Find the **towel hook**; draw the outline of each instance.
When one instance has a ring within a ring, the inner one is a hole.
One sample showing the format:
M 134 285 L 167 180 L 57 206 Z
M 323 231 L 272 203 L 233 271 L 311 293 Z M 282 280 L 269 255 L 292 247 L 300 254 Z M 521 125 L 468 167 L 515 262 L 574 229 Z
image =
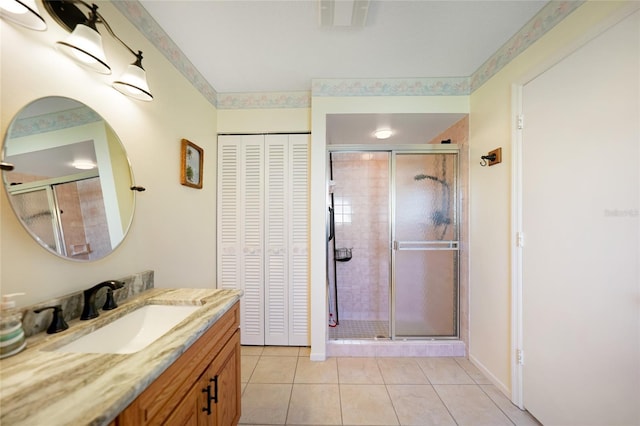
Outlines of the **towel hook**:
M 481 156 L 481 158 L 480 165 L 483 167 L 488 165 L 489 166 L 493 166 L 493 165 L 501 163 L 502 159 L 501 151 L 502 151 L 501 147 L 498 148 L 491 151 L 486 155 Z

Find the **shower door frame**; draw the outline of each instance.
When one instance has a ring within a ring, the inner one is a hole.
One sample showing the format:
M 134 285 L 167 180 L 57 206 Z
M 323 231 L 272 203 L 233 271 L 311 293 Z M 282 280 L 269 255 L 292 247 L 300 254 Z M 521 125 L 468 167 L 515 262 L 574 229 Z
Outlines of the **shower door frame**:
M 326 163 L 329 164 L 330 153 L 354 153 L 385 152 L 389 153 L 389 249 L 389 289 L 390 293 L 389 302 L 389 322 L 388 327 L 390 339 L 394 341 L 413 340 L 458 340 L 460 336 L 460 224 L 461 217 L 459 184 L 460 180 L 460 150 L 457 144 L 430 144 L 410 145 L 404 144 L 400 145 L 382 144 L 371 145 L 359 144 L 338 144 L 334 145 L 327 145 Z M 455 333 L 451 336 L 404 336 L 397 338 L 395 331 L 395 296 L 396 292 L 395 271 L 395 252 L 394 247 L 395 225 L 395 153 L 408 154 L 455 154 L 454 190 L 453 203 L 454 218 L 453 222 L 457 244 L 457 252 L 454 270 L 455 313 Z M 325 187 L 328 191 L 330 180 L 328 173 Z M 324 210 L 327 211 L 329 206 L 329 198 L 327 193 L 327 205 Z M 327 310 L 329 301 L 327 300 Z

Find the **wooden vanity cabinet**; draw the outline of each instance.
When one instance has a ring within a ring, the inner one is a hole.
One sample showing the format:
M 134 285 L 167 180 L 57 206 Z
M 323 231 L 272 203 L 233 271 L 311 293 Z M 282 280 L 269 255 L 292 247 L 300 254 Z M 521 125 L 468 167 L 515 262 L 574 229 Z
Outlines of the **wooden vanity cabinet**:
M 223 426 L 236 425 L 239 421 L 241 412 L 240 355 L 239 304 L 237 303 L 226 313 L 155 381 L 115 419 L 115 426 L 164 425 L 206 425 Z
M 207 425 L 226 426 L 238 424 L 239 418 L 240 394 L 236 391 L 241 388 L 235 384 L 236 377 L 239 373 L 238 363 L 240 359 L 239 353 L 235 348 L 239 343 L 239 332 L 236 332 L 228 343 L 201 377 L 167 419 L 164 423 L 168 425 Z

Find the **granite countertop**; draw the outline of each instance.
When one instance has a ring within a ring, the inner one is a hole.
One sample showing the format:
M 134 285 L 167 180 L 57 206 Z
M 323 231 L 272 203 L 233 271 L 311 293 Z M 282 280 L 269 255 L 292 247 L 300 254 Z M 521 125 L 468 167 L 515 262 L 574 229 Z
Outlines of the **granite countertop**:
M 236 290 L 196 289 L 151 289 L 125 301 L 117 309 L 110 311 L 101 311 L 98 318 L 87 321 L 76 320 L 69 322 L 69 330 L 53 335 L 40 334 L 27 339 L 27 349 L 16 355 L 0 360 L 0 424 L 5 425 L 26 425 L 30 426 L 47 425 L 107 425 L 155 380 L 224 314 L 238 301 L 242 293 Z M 139 307 L 148 304 L 183 305 L 202 305 L 199 309 L 167 333 L 139 352 L 128 354 L 67 353 L 51 351 Z

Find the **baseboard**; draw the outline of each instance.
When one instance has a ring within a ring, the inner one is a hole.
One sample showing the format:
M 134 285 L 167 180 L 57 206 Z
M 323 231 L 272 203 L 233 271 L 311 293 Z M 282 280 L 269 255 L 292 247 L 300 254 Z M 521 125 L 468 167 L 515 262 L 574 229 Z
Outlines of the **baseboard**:
M 511 391 L 509 387 L 499 380 L 476 358 L 471 354 L 469 354 L 469 361 L 481 371 L 492 383 L 494 385 L 507 397 L 510 402 L 512 399 Z
M 325 361 L 326 359 L 326 354 L 324 353 L 311 353 L 310 356 L 310 360 L 313 361 Z

